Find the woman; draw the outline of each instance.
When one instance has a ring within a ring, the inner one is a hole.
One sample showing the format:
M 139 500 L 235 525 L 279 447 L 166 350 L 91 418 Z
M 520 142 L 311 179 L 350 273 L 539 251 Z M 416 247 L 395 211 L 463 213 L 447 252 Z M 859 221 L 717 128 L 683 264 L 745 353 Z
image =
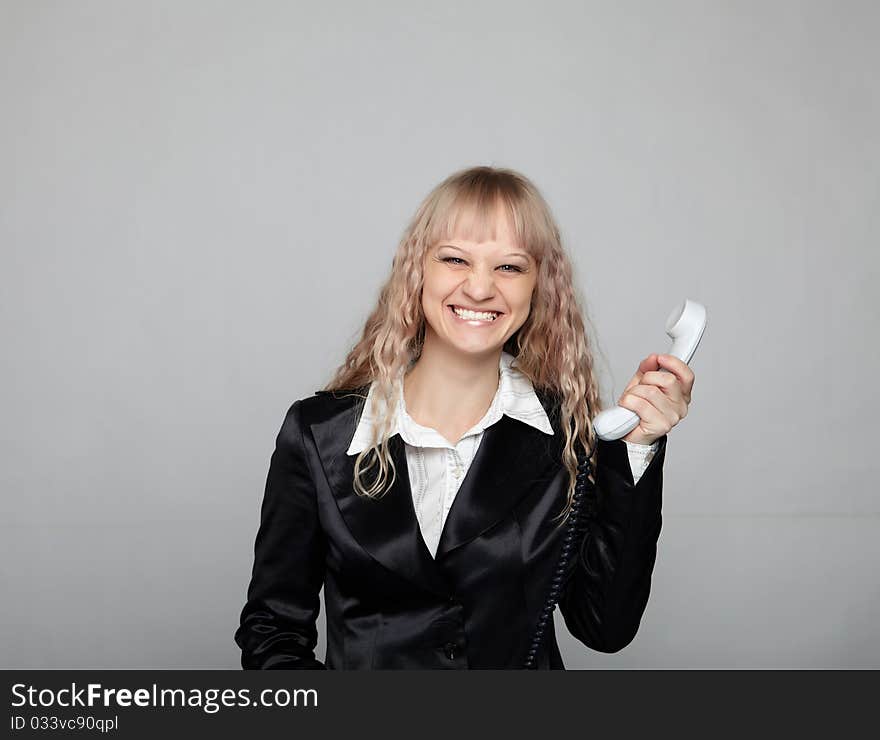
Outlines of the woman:
M 662 468 L 668 431 L 686 415 L 695 376 L 676 358 L 654 354 L 643 360 L 618 403 L 638 413 L 642 422 L 623 439 L 607 443 L 596 438 L 589 420 L 601 410 L 591 351 L 572 278 L 572 269 L 547 203 L 528 179 L 511 170 L 479 166 L 452 174 L 425 198 L 400 241 L 389 278 L 357 344 L 324 390 L 291 405 L 278 435 L 268 474 L 248 596 L 235 637 L 246 669 L 321 668 L 523 668 L 560 553 L 575 488 L 578 451 L 590 450 L 597 509 L 580 527 L 558 602 L 571 635 L 593 650 L 615 653 L 634 639 L 647 601 L 661 523 Z M 537 668 L 563 668 L 551 618 L 530 662 Z M 320 590 L 324 587 L 328 648 L 325 665 L 315 659 Z

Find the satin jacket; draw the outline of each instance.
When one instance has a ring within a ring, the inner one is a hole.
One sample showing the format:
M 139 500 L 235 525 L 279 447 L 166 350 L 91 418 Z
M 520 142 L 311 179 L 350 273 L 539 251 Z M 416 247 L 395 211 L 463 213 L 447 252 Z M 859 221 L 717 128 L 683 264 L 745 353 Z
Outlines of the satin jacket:
M 389 442 L 398 475 L 394 484 L 379 500 L 357 496 L 352 485 L 355 457 L 346 455 L 363 407 L 362 398 L 341 391 L 321 392 L 292 404 L 279 431 L 267 476 L 250 585 L 235 636 L 244 669 L 521 669 L 559 557 L 565 530 L 554 519 L 565 504 L 569 477 L 561 459 L 563 437 L 555 405 L 538 392 L 555 432 L 553 437 L 506 415 L 487 429 L 445 522 L 435 559 L 424 543 L 413 508 L 404 444 L 398 433 Z M 621 650 L 634 639 L 648 600 L 661 523 L 662 474 L 667 438 L 662 436 L 658 450 L 635 486 L 624 441 L 599 442 L 596 472 L 597 511 L 585 523 L 558 605 L 570 633 L 587 647 L 607 654 Z M 564 669 L 551 618 L 537 660 L 537 668 Z M 319 593 L 323 585 L 328 644 L 325 664 L 315 658 Z M 355 391 L 365 397 L 368 388 Z

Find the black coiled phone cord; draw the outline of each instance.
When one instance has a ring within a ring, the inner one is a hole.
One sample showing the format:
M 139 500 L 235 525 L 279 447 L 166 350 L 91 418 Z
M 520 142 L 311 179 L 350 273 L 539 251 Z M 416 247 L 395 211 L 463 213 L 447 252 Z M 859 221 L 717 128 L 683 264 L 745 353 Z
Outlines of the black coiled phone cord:
M 576 484 L 566 532 L 556 569 L 550 583 L 550 588 L 530 643 L 525 664 L 526 669 L 536 669 L 536 657 L 544 637 L 548 620 L 552 618 L 565 578 L 565 574 L 572 551 L 577 552 L 579 543 L 575 538 L 580 533 L 578 525 L 583 514 L 591 515 L 595 503 L 592 498 L 587 503 L 585 497 L 590 471 L 590 456 L 582 454 L 577 465 Z M 592 493 L 595 486 L 590 484 Z

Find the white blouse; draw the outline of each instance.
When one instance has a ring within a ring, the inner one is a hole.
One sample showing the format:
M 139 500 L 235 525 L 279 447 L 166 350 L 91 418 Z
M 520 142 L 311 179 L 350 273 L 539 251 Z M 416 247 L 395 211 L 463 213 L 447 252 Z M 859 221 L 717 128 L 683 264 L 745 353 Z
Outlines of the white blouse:
M 431 554 L 435 556 L 444 523 L 455 497 L 480 445 L 484 430 L 499 420 L 504 414 L 532 426 L 549 435 L 554 434 L 549 419 L 529 380 L 515 366 L 516 357 L 502 351 L 499 365 L 500 377 L 498 389 L 486 414 L 453 445 L 434 429 L 418 424 L 408 415 L 399 385 L 394 388 L 398 398 L 394 422 L 390 434 L 399 433 L 404 442 L 415 511 L 423 538 Z M 373 425 L 379 422 L 373 403 L 373 388 L 371 384 L 360 421 L 347 451 L 347 455 L 356 455 L 369 446 L 372 438 Z M 645 445 L 626 442 L 633 480 L 637 483 L 659 446 L 659 442 Z

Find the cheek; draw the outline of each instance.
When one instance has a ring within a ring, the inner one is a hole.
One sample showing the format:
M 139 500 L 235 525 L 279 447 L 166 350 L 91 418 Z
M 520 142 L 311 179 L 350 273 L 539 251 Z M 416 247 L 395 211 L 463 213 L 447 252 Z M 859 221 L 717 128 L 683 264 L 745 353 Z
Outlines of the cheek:
M 432 322 L 438 320 L 441 314 L 444 295 L 436 283 L 426 283 L 423 287 L 421 301 L 422 310 L 425 316 L 430 318 Z
M 455 280 L 433 271 L 430 271 L 425 274 L 422 291 L 423 301 L 441 301 L 451 293 L 455 288 Z
M 529 313 L 531 303 L 534 293 L 534 288 L 531 286 L 523 286 L 522 290 L 518 293 L 517 298 L 518 303 L 517 304 L 522 311 L 527 314 Z
M 425 283 L 422 290 L 422 303 L 424 308 L 429 308 L 436 304 L 440 295 L 436 283 Z

